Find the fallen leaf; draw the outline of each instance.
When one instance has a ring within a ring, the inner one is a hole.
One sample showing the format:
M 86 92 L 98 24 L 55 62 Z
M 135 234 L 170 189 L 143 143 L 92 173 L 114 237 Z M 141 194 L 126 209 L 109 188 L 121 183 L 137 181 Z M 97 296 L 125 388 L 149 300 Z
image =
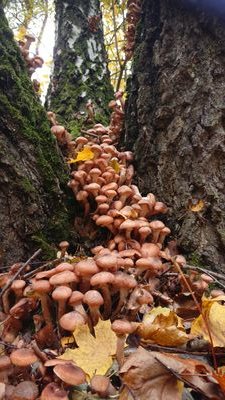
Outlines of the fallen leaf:
M 165 367 L 156 360 L 154 356 L 157 352 L 149 352 L 141 347 L 139 347 L 136 352 L 132 354 L 121 368 L 120 373 L 123 383 L 127 385 L 133 396 L 137 400 L 144 400 L 148 399 L 161 400 L 178 400 L 182 398 L 182 392 L 179 387 L 177 378 L 172 375 Z M 127 396 L 122 397 L 120 400 L 130 399 L 128 390 Z
M 78 152 L 76 158 L 74 159 L 70 159 L 66 162 L 69 164 L 75 163 L 81 161 L 85 161 L 92 160 L 94 158 L 94 154 L 89 147 L 85 147 L 82 151 Z
M 220 304 L 219 305 L 219 301 L 225 301 L 225 296 L 220 296 L 214 299 L 202 297 L 202 312 L 200 316 L 193 321 L 191 328 L 191 333 L 195 335 L 199 335 L 209 342 L 210 342 L 209 332 L 205 323 L 204 318 L 207 320 L 207 324 L 211 334 L 213 345 L 215 347 L 225 347 L 225 306 Z
M 114 170 L 117 174 L 120 172 L 120 166 L 118 162 L 114 157 L 110 162 L 109 164 Z
M 73 335 L 79 348 L 73 349 L 67 349 L 63 355 L 58 358 L 68 360 L 72 360 L 89 375 L 90 379 L 96 374 L 104 375 L 110 367 L 112 363 L 112 357 L 116 352 L 116 348 L 117 338 L 115 334 L 111 329 L 111 322 L 108 320 L 104 321 L 100 320 L 98 324 L 95 327 L 95 337 L 91 334 L 87 325 L 81 326 L 74 331 Z
M 205 206 L 205 204 L 203 200 L 202 199 L 198 199 L 200 200 L 191 201 L 189 205 L 190 210 L 193 212 L 199 212 L 203 210 Z
M 155 399 L 160 400 L 177 400 L 182 398 L 183 389 L 184 385 L 180 383 L 181 381 L 199 393 L 203 394 L 206 398 L 214 400 L 223 400 L 224 396 L 221 391 L 219 386 L 213 376 L 213 371 L 210 366 L 198 360 L 193 359 L 181 358 L 174 354 L 169 354 L 152 351 L 150 352 L 140 347 L 130 356 L 122 367 L 120 371 L 123 383 L 127 386 L 132 393 L 134 398 L 137 400 Z
M 179 346 L 184 344 L 188 342 L 192 337 L 186 334 L 183 326 L 182 321 L 174 312 L 167 308 L 157 307 L 152 310 L 147 314 L 145 315 L 143 320 L 139 327 L 138 326 L 137 333 L 140 335 L 141 339 L 144 339 L 145 343 L 155 343 L 159 345 L 166 346 Z
M 214 377 L 218 382 L 220 386 L 220 387 L 224 394 L 225 394 L 225 366 L 221 366 L 223 367 L 219 367 L 217 371 L 213 375 Z
M 173 374 L 180 380 L 184 382 L 188 386 L 192 388 L 197 392 L 201 393 L 209 399 L 216 400 L 223 400 L 224 398 L 219 386 L 214 378 L 214 372 L 209 365 L 195 359 L 190 359 L 178 357 L 177 355 L 173 354 L 158 353 L 154 352 L 155 354 L 155 358 Z

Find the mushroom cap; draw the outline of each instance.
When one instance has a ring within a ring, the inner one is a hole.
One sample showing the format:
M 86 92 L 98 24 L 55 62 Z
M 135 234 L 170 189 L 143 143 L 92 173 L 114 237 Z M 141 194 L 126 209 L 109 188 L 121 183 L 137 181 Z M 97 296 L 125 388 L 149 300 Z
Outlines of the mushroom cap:
M 53 370 L 56 375 L 64 382 L 70 385 L 78 385 L 82 384 L 86 382 L 86 375 L 84 371 L 79 367 L 71 363 L 67 363 L 67 364 L 60 365 L 56 365 Z
M 136 324 L 134 325 L 135 324 L 126 320 L 122 320 L 118 319 L 119 320 L 115 320 L 111 325 L 111 329 L 117 334 L 115 335 L 124 335 L 128 334 L 133 333 L 136 327 Z
M 104 195 L 99 195 L 95 197 L 95 200 L 97 204 L 100 204 L 108 202 L 107 201 L 107 197 Z
M 63 241 L 58 244 L 60 245 L 58 245 L 61 250 L 66 249 L 69 247 L 69 242 L 65 241 Z
M 107 227 L 107 226 L 112 224 L 114 220 L 112 217 L 106 215 L 102 215 L 98 217 L 95 222 L 97 224 L 95 225 L 103 226 Z
M 55 359 L 50 359 L 45 362 L 44 366 L 47 367 L 53 367 L 59 364 L 65 364 L 69 362 L 73 363 L 73 361 L 61 359 L 59 358 L 53 358 Z
M 104 376 L 100 375 L 95 375 L 91 380 L 90 384 L 91 390 L 92 393 L 96 393 L 101 397 L 108 397 L 108 389 L 110 385 L 110 381 L 109 377 Z
M 160 249 L 159 248 L 156 244 L 150 243 L 144 243 L 141 247 L 141 254 L 143 258 L 154 257 L 158 257 L 160 253 Z
M 7 355 L 4 355 L 0 356 L 0 371 L 5 370 L 11 367 L 12 365 L 10 358 L 11 357 L 5 356 Z
M 82 302 L 84 295 L 82 292 L 78 291 L 73 291 L 68 301 L 68 304 L 72 306 L 78 304 L 80 304 Z
M 67 271 L 60 272 L 56 274 L 51 277 L 50 277 L 49 281 L 51 285 L 55 286 L 56 285 L 61 285 L 70 283 L 74 282 L 78 282 L 78 279 L 75 273 L 67 270 Z
M 102 269 L 111 270 L 115 271 L 117 268 L 118 262 L 117 257 L 110 252 L 109 254 L 99 255 L 99 256 L 97 255 L 95 260 L 98 267 L 99 267 Z M 107 248 L 106 250 L 108 250 Z
M 104 300 L 102 296 L 98 291 L 94 290 L 88 290 L 84 295 L 83 302 L 87 304 L 88 304 L 89 307 L 100 307 L 104 302 Z
M 151 221 L 149 224 L 150 228 L 154 231 L 159 231 L 165 227 L 164 223 L 160 221 L 156 220 L 155 221 Z
M 114 278 L 114 285 L 120 288 L 124 288 L 131 289 L 135 288 L 137 286 L 137 282 L 135 278 L 123 272 L 119 271 L 120 272 L 115 273 Z
M 126 196 L 133 194 L 133 193 L 132 189 L 128 186 L 127 185 L 123 185 L 119 187 L 118 190 L 118 194 L 121 195 L 128 195 Z
M 56 266 L 54 270 L 58 273 L 59 272 L 68 271 L 66 270 L 73 271 L 74 268 L 73 268 L 72 264 L 65 262 L 64 262 L 60 263 L 60 264 Z
M 15 366 L 25 367 L 30 365 L 39 360 L 33 350 L 24 348 L 20 348 L 22 349 L 17 349 L 11 352 L 10 357 L 12 364 L 17 365 Z
M 69 400 L 69 397 L 68 397 L 66 392 L 62 389 L 55 383 L 51 382 L 53 383 L 49 383 L 43 390 L 41 394 L 40 400 Z
M 119 228 L 121 230 L 126 229 L 124 230 L 130 231 L 135 228 L 138 228 L 138 224 L 136 220 L 132 220 L 128 219 L 123 222 L 122 223 Z
M 60 318 L 59 323 L 62 328 L 69 331 L 74 331 L 77 326 L 84 325 L 86 322 L 85 318 L 78 312 L 77 311 L 73 311 L 66 314 L 65 314 Z
M 58 286 L 57 289 L 56 287 L 52 293 L 52 298 L 57 301 L 61 301 L 64 300 L 64 301 L 68 300 L 72 293 L 72 289 L 66 286 Z
M 101 186 L 99 184 L 95 183 L 91 183 L 87 185 L 85 185 L 83 189 L 90 193 L 95 193 L 95 192 L 100 190 Z
M 136 267 L 145 270 L 149 270 L 155 272 L 157 272 L 158 269 L 162 267 L 162 263 L 159 257 L 149 257 L 147 258 L 140 258 L 140 259 L 136 261 Z
M 81 144 L 87 144 L 88 143 L 88 139 L 85 137 L 81 136 L 77 138 L 76 139 L 75 141 L 76 145 Z
M 91 258 L 87 258 L 86 260 L 83 260 L 77 263 L 74 268 L 78 276 L 90 276 L 95 274 L 100 271 L 99 270 L 98 266 L 97 266 L 95 261 Z
M 22 381 L 24 382 L 20 382 L 15 388 L 13 394 L 13 400 L 33 400 L 37 399 L 39 392 L 38 387 L 34 382 L 30 381 Z
M 48 280 L 41 280 L 40 278 L 40 280 L 32 282 L 32 290 L 33 290 L 38 293 L 49 293 L 51 290 L 51 285 Z
M 12 290 L 18 290 L 22 289 L 26 286 L 26 282 L 24 280 L 20 279 L 17 279 L 13 281 L 11 286 Z
M 114 282 L 114 275 L 112 273 L 105 271 L 103 271 L 96 274 L 91 278 L 90 282 L 92 286 L 100 286 L 100 287 L 105 285 L 110 284 Z

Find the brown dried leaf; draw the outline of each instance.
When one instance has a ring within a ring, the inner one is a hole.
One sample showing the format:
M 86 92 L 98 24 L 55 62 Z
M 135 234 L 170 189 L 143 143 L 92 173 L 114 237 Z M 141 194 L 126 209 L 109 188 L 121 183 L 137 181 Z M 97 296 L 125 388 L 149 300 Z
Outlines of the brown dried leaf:
M 155 343 L 164 346 L 174 346 L 174 347 L 182 345 L 188 342 L 192 337 L 186 334 L 182 325 L 182 321 L 174 312 L 167 308 L 158 307 L 154 309 L 144 317 L 143 321 L 138 328 L 137 332 L 143 340 L 148 343 Z
M 144 400 L 148 399 L 161 400 L 178 400 L 182 398 L 182 393 L 179 387 L 177 379 L 161 364 L 155 359 L 156 352 L 148 352 L 140 346 L 137 351 L 130 356 L 122 367 L 120 371 L 124 385 L 126 384 L 136 400 Z M 122 399 L 126 399 L 126 397 L 122 397 Z

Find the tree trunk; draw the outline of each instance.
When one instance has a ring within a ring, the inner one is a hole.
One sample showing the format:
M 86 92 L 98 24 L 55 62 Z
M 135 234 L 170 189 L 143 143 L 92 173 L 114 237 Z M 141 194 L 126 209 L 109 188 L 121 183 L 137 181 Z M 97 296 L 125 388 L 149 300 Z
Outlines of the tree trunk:
M 96 106 L 95 122 L 108 123 L 109 112 L 107 107 L 108 103 L 113 97 L 113 92 L 110 82 L 103 36 L 100 6 L 99 0 L 55 0 L 56 10 L 56 42 L 54 50 L 54 69 L 47 101 L 48 108 L 57 113 L 61 118 L 62 122 L 66 124 L 71 133 L 78 134 L 85 119 L 86 103 L 90 98 Z
M 130 83 L 125 134 L 124 141 L 127 147 L 134 150 L 137 175 L 137 181 L 143 193 L 152 192 L 169 206 L 169 215 L 166 220 L 183 251 L 187 254 L 192 262 L 199 262 L 205 265 L 209 264 L 218 270 L 225 267 L 225 203 L 224 199 L 225 147 L 225 97 L 224 90 L 225 50 L 224 45 L 225 29 L 223 21 L 203 7 L 208 2 L 202 1 L 203 9 L 196 9 L 193 1 L 169 0 L 145 0 L 143 4 L 143 14 L 138 29 L 132 77 Z
M 67 173 L 61 156 L 57 148 L 56 142 L 50 132 L 49 124 L 44 110 L 34 92 L 31 81 L 27 74 L 25 65 L 21 57 L 19 49 L 14 40 L 0 4 L 0 57 L 1 61 L 0 68 L 0 201 L 0 266 L 9 263 L 22 260 L 30 254 L 35 248 L 44 246 L 46 251 L 48 247 L 46 240 L 53 242 L 64 239 L 69 232 L 68 216 L 62 191 L 66 187 Z

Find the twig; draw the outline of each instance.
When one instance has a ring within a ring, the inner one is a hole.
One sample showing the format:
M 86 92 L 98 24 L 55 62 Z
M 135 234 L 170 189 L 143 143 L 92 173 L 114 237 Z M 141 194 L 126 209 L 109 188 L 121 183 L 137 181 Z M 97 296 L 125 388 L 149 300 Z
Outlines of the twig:
M 212 278 L 214 281 L 216 283 L 224 289 L 225 289 L 225 284 L 221 283 L 218 279 L 216 279 L 215 275 L 219 276 L 220 279 L 224 279 L 225 281 L 225 277 L 224 277 L 220 274 L 210 272 L 212 271 L 205 270 L 202 268 L 198 267 L 194 267 L 187 265 L 186 265 L 183 267 L 189 269 L 193 270 L 197 270 L 204 273 Z
M 95 134 L 87 132 L 88 131 L 82 130 L 81 129 L 81 133 L 85 134 L 83 135 L 88 135 L 92 137 L 98 138 L 99 140 L 99 136 Z
M 40 249 L 39 249 L 23 264 L 15 274 L 8 282 L 3 288 L 0 295 L 0 297 L 1 299 L 3 295 L 11 285 L 14 280 L 20 275 L 28 264 L 36 257 L 40 254 L 42 250 Z
M 162 346 L 154 344 L 147 344 L 145 347 L 144 343 L 141 342 L 142 346 L 144 346 L 147 350 L 160 351 L 158 352 L 172 353 L 177 354 L 175 353 L 182 354 L 188 354 L 198 356 L 210 356 L 212 355 L 208 352 L 210 351 L 190 351 L 182 349 L 171 347 Z M 225 356 L 225 352 L 220 351 L 216 352 L 215 350 L 215 356 L 219 357 L 223 357 Z
M 37 273 L 41 271 L 46 267 L 49 266 L 53 266 L 51 267 L 55 266 L 55 264 L 59 263 L 64 259 L 62 258 L 58 258 L 43 264 L 35 269 L 31 271 L 24 275 L 24 279 L 27 279 L 31 277 Z
M 200 272 L 208 274 L 210 277 L 210 274 L 214 277 L 224 280 L 225 280 L 225 275 L 211 271 L 207 269 L 195 266 L 193 266 L 185 264 L 184 268 L 189 269 L 196 270 Z
M 218 370 L 217 363 L 215 355 L 215 351 L 214 349 L 212 336 L 210 328 L 208 318 L 207 320 L 207 316 L 202 313 L 202 308 L 196 298 L 195 294 L 192 289 L 183 272 L 181 269 L 180 265 L 176 262 L 175 258 L 171 260 L 173 261 L 172 262 L 177 271 L 179 272 L 182 277 L 185 284 L 191 294 L 194 301 L 200 314 L 202 315 L 202 318 L 205 324 L 205 326 L 209 336 L 209 341 L 211 346 L 211 350 L 214 368 L 216 372 Z

